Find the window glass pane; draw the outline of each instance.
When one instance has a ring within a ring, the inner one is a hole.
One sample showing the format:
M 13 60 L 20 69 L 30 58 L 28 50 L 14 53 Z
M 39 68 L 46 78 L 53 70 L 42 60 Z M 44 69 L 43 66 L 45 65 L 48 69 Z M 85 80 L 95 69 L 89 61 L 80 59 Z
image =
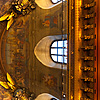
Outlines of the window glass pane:
M 63 49 L 59 49 L 58 47 L 58 55 L 63 55 Z
M 62 56 L 58 56 L 58 62 L 63 62 L 63 57 Z
M 67 56 L 66 58 L 67 54 L 67 48 L 62 48 L 64 47 L 62 46 L 67 47 L 67 40 L 58 40 L 54 42 L 53 43 L 51 46 L 51 55 L 52 59 L 56 62 L 65 63 L 67 63 Z M 64 57 L 63 58 L 63 56 L 64 56 Z
M 53 0 L 51 1 L 54 3 L 57 3 L 62 0 Z M 66 0 L 63 0 L 64 1 Z
M 57 54 L 57 49 L 53 48 L 55 49 L 51 48 L 51 54 Z
M 50 47 L 57 47 L 57 41 L 53 42 L 52 46 Z
M 67 40 L 65 40 L 64 43 L 64 47 L 67 47 Z
M 58 47 L 63 47 L 63 41 L 58 41 Z
M 53 55 L 51 55 L 52 59 L 55 61 L 57 61 L 57 56 Z
M 64 55 L 67 55 L 67 49 L 64 49 Z
M 67 63 L 67 57 L 64 57 L 64 63 Z

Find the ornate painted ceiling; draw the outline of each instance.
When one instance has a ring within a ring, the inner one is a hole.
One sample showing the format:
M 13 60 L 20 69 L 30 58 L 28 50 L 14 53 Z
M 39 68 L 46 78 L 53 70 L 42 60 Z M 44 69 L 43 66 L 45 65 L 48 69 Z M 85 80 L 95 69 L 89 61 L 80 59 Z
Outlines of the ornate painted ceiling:
M 36 58 L 34 54 L 34 48 L 39 41 L 44 37 L 48 35 L 53 35 L 54 32 L 56 34 L 54 35 L 59 35 L 61 32 L 60 27 L 61 29 L 61 23 L 60 25 L 61 17 L 61 7 L 60 5 L 57 9 L 55 8 L 51 10 L 43 10 L 37 6 L 36 5 L 36 10 L 31 10 L 30 13 L 23 15 L 22 11 L 21 13 L 17 12 L 17 17 L 14 9 L 14 13 L 11 5 L 13 2 L 12 0 L 0 0 L 0 17 L 1 17 L 6 14 L 6 16 L 3 21 L 1 18 L 0 27 L 0 63 L 1 61 L 0 70 L 0 81 L 5 82 L 6 82 L 8 86 L 8 82 L 10 83 L 10 88 L 16 88 L 15 90 L 15 94 L 13 93 L 12 95 L 12 91 L 6 89 L 2 86 L 0 84 L 0 100 L 12 100 L 14 95 L 16 95 L 21 93 L 24 91 L 24 87 L 27 91 L 25 91 L 31 95 L 28 96 L 34 96 L 35 93 L 36 97 L 38 94 L 45 92 L 51 93 L 52 95 L 54 94 L 60 98 L 61 88 L 61 82 L 60 84 L 61 78 L 57 77 L 60 75 L 61 75 L 61 71 L 58 69 L 52 69 L 48 68 L 39 62 Z M 12 83 L 8 81 L 9 78 L 7 78 L 7 74 L 8 72 L 11 78 L 10 79 L 14 81 L 16 83 L 13 85 L 11 84 Z M 7 26 L 11 20 L 12 21 L 8 28 L 7 27 Z M 22 0 L 14 0 L 18 2 L 19 1 L 21 2 Z M 40 34 L 43 32 L 45 34 Z M 13 18 L 13 21 L 10 19 Z M 17 9 L 16 7 L 17 11 L 20 11 Z M 25 6 L 26 8 L 28 7 L 26 6 Z M 57 74 L 56 72 L 57 70 Z

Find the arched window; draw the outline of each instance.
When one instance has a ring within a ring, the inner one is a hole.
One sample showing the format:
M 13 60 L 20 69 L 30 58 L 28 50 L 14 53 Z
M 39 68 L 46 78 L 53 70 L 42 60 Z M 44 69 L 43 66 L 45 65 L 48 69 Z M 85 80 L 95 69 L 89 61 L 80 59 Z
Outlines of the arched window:
M 62 0 L 51 0 L 53 4 L 54 3 L 57 3 Z
M 67 40 L 55 40 L 57 41 L 53 41 L 51 45 L 50 52 L 51 57 L 54 62 L 61 63 L 65 63 L 66 65 L 67 61 Z
M 43 38 L 39 41 L 35 47 L 34 52 L 35 55 L 40 62 L 44 65 L 48 67 L 61 69 L 62 68 L 61 65 L 62 67 L 61 63 L 65 63 L 63 65 L 65 71 L 67 68 L 67 63 L 66 65 L 67 61 L 67 47 L 66 49 L 67 45 L 67 34 L 64 34 L 63 36 L 65 40 L 62 40 L 62 35 L 59 35 L 47 36 Z M 63 48 L 63 53 L 58 53 L 62 51 Z M 55 51 L 55 52 L 53 51 L 54 49 Z M 62 58 L 61 59 L 61 60 L 58 59 Z M 63 59 L 62 57 L 63 55 Z

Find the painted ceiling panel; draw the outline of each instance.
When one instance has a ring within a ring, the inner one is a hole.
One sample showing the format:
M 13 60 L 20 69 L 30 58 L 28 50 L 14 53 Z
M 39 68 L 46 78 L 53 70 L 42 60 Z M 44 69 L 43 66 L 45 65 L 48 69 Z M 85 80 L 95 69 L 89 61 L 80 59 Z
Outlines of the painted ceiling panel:
M 1 86 L 0 87 L 0 100 L 11 100 L 12 98 L 11 94 Z
M 26 47 L 29 47 L 28 38 L 29 25 L 28 16 L 26 17 L 22 17 L 18 19 L 17 20 L 11 27 L 8 31 L 5 30 L 2 36 L 1 41 L 1 59 L 2 65 L 6 73 L 8 72 L 19 86 L 25 87 L 29 85 L 28 82 L 29 81 L 28 74 L 28 64 L 29 54 L 28 50 L 30 50 Z M 27 77 L 26 75 L 27 73 Z
M 0 18 L 2 16 L 10 9 L 12 0 L 0 0 Z
M 61 16 L 60 18 L 61 13 L 61 9 L 59 7 L 56 9 L 51 11 L 42 9 L 37 6 L 37 9 L 34 10 L 37 10 L 32 12 L 28 15 L 22 16 L 17 16 L 19 17 L 15 18 L 13 23 L 9 29 L 10 30 L 6 30 L 6 27 L 3 27 L 4 30 L 5 31 L 1 32 L 1 26 L 0 29 L 0 33 L 2 33 L 1 38 L 0 49 L 1 63 L 5 73 L 7 73 L 8 72 L 17 85 L 21 87 L 27 87 L 33 94 L 35 91 L 36 95 L 36 96 L 40 93 L 46 92 L 51 93 L 56 95 L 53 95 L 60 98 L 60 87 L 61 89 L 60 78 L 57 76 L 59 76 L 60 70 L 56 69 L 51 69 L 46 67 L 37 60 L 34 54 L 34 49 L 37 43 L 44 37 L 48 35 L 53 35 L 55 32 L 55 35 L 61 34 L 59 29 L 61 25 L 59 24 L 60 22 Z M 1 23 L 7 23 L 7 20 Z M 2 92 L 5 90 L 1 89 L 1 93 Z M 49 32 L 53 30 L 53 32 L 51 33 Z M 54 31 L 59 30 L 56 32 Z M 4 14 L 3 12 L 2 16 Z M 43 33 L 43 34 L 40 33 L 44 32 Z M 9 97 L 8 100 L 10 100 Z M 6 0 L 4 1 L 7 2 Z M 9 4 L 11 3 L 10 1 Z M 58 73 L 55 72 L 57 71 Z M 41 71 L 40 69 L 41 67 Z

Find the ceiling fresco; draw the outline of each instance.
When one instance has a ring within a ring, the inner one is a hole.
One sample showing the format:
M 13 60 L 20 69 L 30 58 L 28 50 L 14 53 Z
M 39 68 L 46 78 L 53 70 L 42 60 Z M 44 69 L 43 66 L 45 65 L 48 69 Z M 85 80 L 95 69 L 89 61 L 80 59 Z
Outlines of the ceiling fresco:
M 0 23 L 0 57 L 1 63 L 0 67 L 1 69 L 0 78 L 0 82 L 6 82 L 7 85 L 11 87 L 9 88 L 16 88 L 13 92 L 6 89 L 1 85 L 0 86 L 0 100 L 13 100 L 13 96 L 17 98 L 17 95 L 22 95 L 22 96 L 24 99 L 21 100 L 27 100 L 27 98 L 25 98 L 29 96 L 31 96 L 34 98 L 41 93 L 46 92 L 54 94 L 60 98 L 61 88 L 61 79 L 57 76 L 61 75 L 61 71 L 58 69 L 52 69 L 48 68 L 39 62 L 36 58 L 34 54 L 34 49 L 37 43 L 44 37 L 48 35 L 52 35 L 54 34 L 50 31 L 53 30 L 57 36 L 61 31 L 61 22 L 61 10 L 59 7 L 57 11 L 54 7 L 55 10 L 46 10 L 46 11 L 41 9 L 37 6 L 36 12 L 35 10 L 34 10 L 24 16 L 23 14 L 17 16 L 16 18 L 9 13 L 8 19 L 2 20 Z M 0 0 L 0 17 L 1 17 L 10 11 L 8 10 L 13 8 L 11 8 L 11 6 L 12 0 Z M 7 24 L 10 20 L 10 16 L 13 17 L 14 17 L 13 23 L 11 23 L 9 28 L 7 30 Z M 7 73 L 9 73 L 10 77 L 10 79 L 14 81 L 15 84 L 14 85 L 10 83 L 7 77 Z M 26 97 L 23 94 L 27 92 L 28 95 Z M 15 0 L 18 1 L 22 2 L 22 0 Z M 59 31 L 55 32 L 55 29 Z M 45 34 L 40 34 L 43 32 Z M 35 92 L 36 96 L 34 94 Z M 29 99 L 32 100 L 34 99 Z M 57 74 L 56 72 L 57 70 Z
M 29 23 L 28 16 L 24 17 L 22 17 L 18 19 L 17 20 L 11 27 L 8 31 L 4 30 L 4 31 L 1 38 L 1 60 L 2 66 L 5 72 L 8 73 L 6 72 L 10 73 L 10 74 L 14 80 L 17 85 L 21 87 L 27 87 L 29 86 L 28 67 L 29 51 L 29 40 L 28 42 L 29 38 L 28 35 L 29 27 Z
M 1 44 L 1 61 L 3 66 L 5 70 L 5 72 L 9 72 L 13 77 L 13 78 L 17 78 L 14 80 L 18 83 L 20 84 L 18 85 L 28 86 L 28 69 L 27 70 L 29 54 L 28 50 L 29 46 L 28 38 L 29 40 L 28 35 L 29 31 L 28 33 L 29 26 L 28 28 L 29 24 L 28 26 L 29 22 L 28 24 L 28 17 L 24 18 L 26 17 L 22 18 L 24 17 L 20 18 L 19 18 L 7 32 L 6 29 L 2 36 L 1 41 L 2 41 Z M 27 74 L 27 76 L 24 75 Z M 26 48 L 27 46 L 28 48 Z M 26 78 L 27 80 L 25 80 Z
M 12 98 L 11 94 L 5 89 L 1 86 L 0 87 L 0 100 L 11 100 Z
M 12 0 L 0 0 L 0 17 L 4 15 L 6 12 L 7 14 L 7 11 L 11 8 L 11 4 Z
M 6 27 L 5 27 L 1 33 L 2 34 L 1 37 L 1 46 L 0 44 L 1 58 L 0 56 L 2 69 L 1 73 L 4 72 L 6 75 L 6 73 L 10 73 L 10 74 L 12 78 L 15 82 L 16 85 L 17 83 L 17 86 L 22 87 L 29 87 L 28 67 L 29 51 L 29 44 L 28 39 L 29 39 L 28 35 L 29 27 L 29 23 L 28 16 L 24 16 L 26 17 L 20 17 L 14 21 L 11 27 L 7 32 Z M 9 13 L 9 9 L 11 9 L 11 6 L 12 0 L 0 0 L 0 15 L 4 20 L 4 17 L 6 13 Z M 1 86 L 0 87 L 0 100 L 11 100 L 11 96 L 9 92 L 10 91 L 8 91 Z M 2 83 L 1 81 L 6 81 L 5 75 L 4 77 L 2 74 L 0 74 L 0 83 Z M 19 2 L 21 2 L 24 0 L 19 0 Z M 1 23 L 7 23 L 2 20 L 3 22 Z M 23 3 L 25 3 L 24 1 Z M 10 20 L 10 17 L 9 18 Z M 9 23 L 9 20 L 8 21 Z

